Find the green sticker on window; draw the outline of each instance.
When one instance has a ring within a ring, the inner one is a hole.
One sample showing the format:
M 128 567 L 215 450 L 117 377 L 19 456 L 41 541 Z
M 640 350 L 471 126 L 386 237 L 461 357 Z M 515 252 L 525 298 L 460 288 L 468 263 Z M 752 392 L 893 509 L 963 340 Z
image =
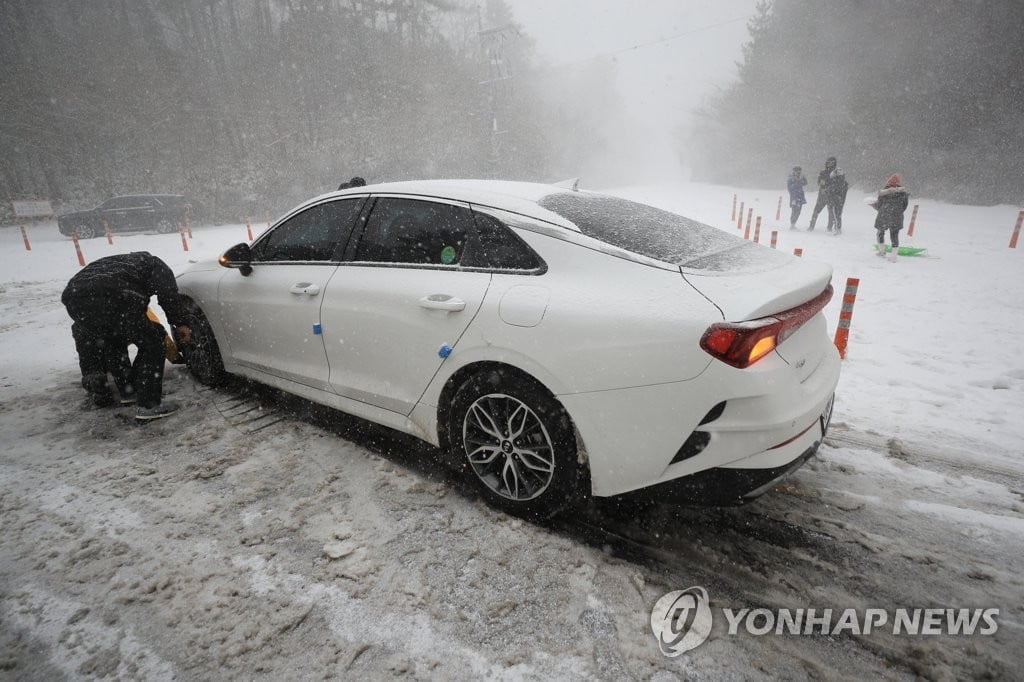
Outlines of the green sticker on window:
M 444 264 L 452 264 L 456 259 L 457 253 L 454 247 L 449 245 L 444 247 L 441 252 L 441 262 Z

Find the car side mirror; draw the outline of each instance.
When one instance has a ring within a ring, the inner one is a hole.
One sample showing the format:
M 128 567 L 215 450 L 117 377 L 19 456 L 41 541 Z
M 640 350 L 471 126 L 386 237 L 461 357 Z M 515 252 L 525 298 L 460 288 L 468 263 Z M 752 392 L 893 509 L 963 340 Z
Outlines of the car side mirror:
M 249 244 L 242 242 L 231 247 L 221 255 L 218 261 L 221 266 L 229 268 L 237 268 L 243 276 L 247 276 L 252 273 L 252 268 L 250 264 L 252 259 L 252 253 Z

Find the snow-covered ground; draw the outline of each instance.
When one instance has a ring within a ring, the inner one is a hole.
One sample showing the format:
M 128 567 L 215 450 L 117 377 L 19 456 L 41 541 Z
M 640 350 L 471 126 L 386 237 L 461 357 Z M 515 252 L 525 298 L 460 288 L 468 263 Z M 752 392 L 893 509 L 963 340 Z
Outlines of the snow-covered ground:
M 185 406 L 175 417 L 138 428 L 126 410 L 86 408 L 60 291 L 78 267 L 73 248 L 51 222 L 28 226 L 33 250 L 25 251 L 18 228 L 0 228 L 0 676 L 22 679 L 73 677 L 171 678 L 381 676 L 407 673 L 426 678 L 865 678 L 1015 678 L 1024 658 L 1024 250 L 1007 248 L 1018 207 L 968 207 L 921 200 L 915 231 L 903 244 L 927 247 L 929 256 L 890 263 L 872 254 L 874 212 L 851 191 L 841 237 L 791 230 L 774 219 L 779 192 L 678 184 L 616 189 L 621 195 L 668 208 L 738 234 L 730 220 L 733 192 L 764 217 L 762 244 L 778 228 L 780 249 L 832 264 L 837 295 L 826 311 L 834 332 L 846 278 L 861 279 L 830 437 L 813 461 L 773 491 L 744 508 L 710 510 L 597 504 L 547 526 L 534 526 L 489 510 L 423 443 L 274 393 L 243 387 L 205 390 L 177 366 L 168 370 L 164 390 Z M 650 609 L 664 593 L 697 585 L 707 588 L 713 608 L 999 608 L 998 631 L 994 635 L 910 636 L 883 632 L 826 636 L 728 634 L 726 621 L 717 617 L 709 641 L 676 659 L 663 656 L 650 629 Z M 246 237 L 244 225 L 196 228 L 187 254 L 178 235 L 133 235 L 82 242 L 86 259 L 129 250 L 150 250 L 180 271 L 191 256 L 215 254 Z

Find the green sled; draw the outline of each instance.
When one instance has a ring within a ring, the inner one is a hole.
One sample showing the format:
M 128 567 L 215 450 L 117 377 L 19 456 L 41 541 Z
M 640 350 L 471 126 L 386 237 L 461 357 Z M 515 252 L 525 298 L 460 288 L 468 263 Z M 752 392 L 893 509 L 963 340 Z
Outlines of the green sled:
M 900 246 L 898 249 L 898 256 L 924 256 L 927 248 L 921 247 Z M 891 246 L 887 244 L 883 247 L 888 254 L 892 251 Z

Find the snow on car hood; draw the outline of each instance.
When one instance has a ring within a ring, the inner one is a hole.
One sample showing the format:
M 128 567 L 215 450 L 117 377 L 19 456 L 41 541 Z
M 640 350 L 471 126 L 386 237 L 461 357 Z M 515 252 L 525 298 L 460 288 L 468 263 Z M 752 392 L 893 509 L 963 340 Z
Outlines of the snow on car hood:
M 189 259 L 188 264 L 184 267 L 178 268 L 174 275 L 179 278 L 186 274 L 197 272 L 210 271 L 217 270 L 223 267 L 219 264 L 218 257 L 208 257 L 200 259 Z

